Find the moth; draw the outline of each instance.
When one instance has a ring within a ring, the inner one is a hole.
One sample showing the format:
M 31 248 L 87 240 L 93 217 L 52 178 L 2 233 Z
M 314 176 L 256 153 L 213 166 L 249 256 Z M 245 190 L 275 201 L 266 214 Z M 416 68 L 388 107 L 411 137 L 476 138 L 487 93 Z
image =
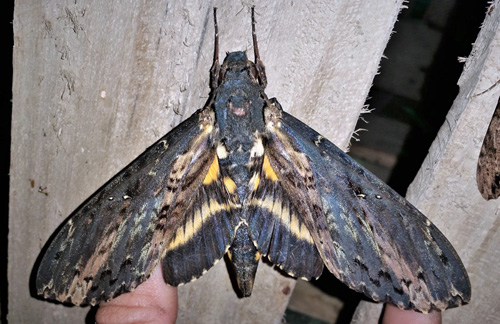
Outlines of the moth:
M 483 141 L 478 160 L 476 178 L 478 189 L 485 200 L 496 199 L 500 194 L 500 115 L 500 98 L 499 100 Z
M 268 98 L 264 90 L 267 83 L 265 68 L 260 58 L 257 42 L 254 13 L 252 8 L 252 30 L 254 62 L 249 61 L 245 52 L 231 52 L 219 64 L 217 19 L 214 8 L 215 45 L 210 84 L 211 92 L 206 105 L 150 147 L 75 210 L 51 242 L 41 260 L 36 279 L 37 293 L 46 298 L 79 305 L 96 304 L 132 290 L 148 278 L 160 262 L 165 283 L 175 286 L 192 281 L 202 275 L 227 253 L 242 296 L 250 296 L 259 260 L 263 256 L 291 276 L 307 279 L 320 277 L 324 266 L 349 287 L 375 300 L 394 304 L 401 308 L 425 312 L 458 306 L 469 302 L 471 292 L 467 273 L 458 255 L 443 234 L 416 208 L 321 135 L 283 110 L 276 98 Z

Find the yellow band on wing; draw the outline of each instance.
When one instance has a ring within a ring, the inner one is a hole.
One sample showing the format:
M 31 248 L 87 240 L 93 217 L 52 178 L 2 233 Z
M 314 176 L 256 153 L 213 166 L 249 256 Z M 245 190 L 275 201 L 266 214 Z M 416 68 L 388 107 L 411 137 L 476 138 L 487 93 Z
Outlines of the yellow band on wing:
M 226 176 L 223 181 L 224 181 L 224 184 L 229 194 L 234 194 L 236 190 L 236 185 L 235 183 L 230 177 Z
M 262 168 L 267 179 L 271 180 L 272 181 L 277 181 L 278 179 L 278 178 L 271 165 L 267 156 L 268 155 L 264 155 L 264 159 L 263 161 Z
M 209 168 L 208 172 L 203 181 L 204 186 L 205 185 L 208 185 L 212 183 L 214 181 L 216 181 L 219 175 L 219 166 L 217 157 L 215 156 L 213 161 Z
M 187 216 L 186 221 L 183 226 L 179 227 L 175 233 L 173 239 L 169 243 L 167 247 L 167 251 L 172 250 L 184 244 L 195 236 L 201 229 L 204 222 L 208 222 L 210 218 L 217 215 L 223 211 L 229 211 L 231 207 L 227 204 L 222 204 L 218 203 L 215 199 L 211 199 L 210 201 L 203 204 L 200 208 L 196 209 L 192 215 Z
M 309 231 L 303 222 L 299 220 L 298 215 L 294 212 L 290 210 L 287 206 L 283 205 L 281 200 L 279 199 L 274 200 L 272 197 L 266 197 L 262 199 L 253 199 L 250 201 L 250 205 L 265 209 L 272 214 L 274 218 L 287 228 L 295 237 L 301 240 L 314 244 L 312 237 Z

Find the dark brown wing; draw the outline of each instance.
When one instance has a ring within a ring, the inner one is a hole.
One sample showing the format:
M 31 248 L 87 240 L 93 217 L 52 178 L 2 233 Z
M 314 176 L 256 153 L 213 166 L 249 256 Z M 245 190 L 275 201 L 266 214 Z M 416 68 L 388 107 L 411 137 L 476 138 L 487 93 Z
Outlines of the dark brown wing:
M 284 271 L 295 277 L 300 277 L 307 280 L 319 277 L 323 269 L 323 262 L 316 248 L 312 237 L 302 218 L 299 214 L 299 210 L 292 198 L 286 190 L 269 163 L 269 157 L 265 154 L 254 157 L 251 162 L 253 166 L 253 176 L 250 182 L 251 193 L 245 204 L 244 217 L 248 223 L 251 236 L 257 249 L 272 262 L 277 265 Z
M 208 108 L 196 113 L 161 139 L 102 187 L 73 213 L 59 231 L 44 254 L 39 267 L 36 282 L 38 293 L 46 298 L 79 305 L 94 304 L 132 290 L 149 276 L 160 260 L 164 258 L 163 266 L 164 278 L 167 283 L 177 285 L 200 275 L 224 255 L 234 236 L 234 230 L 239 220 L 230 211 L 236 205 L 234 198 L 228 194 L 221 180 L 213 137 L 215 132 L 213 111 Z M 196 261 L 184 266 L 191 260 Z
M 495 199 L 500 195 L 500 100 L 499 100 L 486 134 L 481 149 L 478 161 L 476 179 L 478 188 L 481 194 L 486 200 Z
M 363 293 L 374 300 L 388 302 L 403 308 L 409 308 L 424 312 L 434 309 L 441 310 L 467 303 L 470 298 L 470 283 L 466 272 L 456 252 L 444 236 L 429 220 L 407 201 L 332 144 L 306 125 L 272 104 L 265 112 L 269 140 L 264 148 L 272 170 L 276 174 L 277 182 L 286 198 L 294 207 L 300 219 L 307 227 L 326 266 L 334 275 L 353 289 Z

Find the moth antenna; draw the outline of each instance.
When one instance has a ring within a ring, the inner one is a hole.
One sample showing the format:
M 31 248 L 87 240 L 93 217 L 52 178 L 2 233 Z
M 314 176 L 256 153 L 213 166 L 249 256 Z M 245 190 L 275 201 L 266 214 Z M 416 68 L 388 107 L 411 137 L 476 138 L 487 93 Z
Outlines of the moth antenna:
M 258 73 L 258 77 L 261 85 L 264 89 L 267 85 L 267 78 L 265 72 L 265 67 L 262 61 L 261 61 L 259 52 L 257 39 L 255 25 L 256 25 L 255 18 L 255 8 L 253 5 L 251 9 L 252 29 L 253 46 L 254 50 L 254 59 L 256 67 Z
M 215 7 L 213 8 L 214 22 L 214 30 L 215 34 L 214 39 L 214 59 L 213 64 L 210 70 L 211 86 L 212 90 L 218 87 L 219 81 L 220 63 L 219 65 L 219 38 L 218 31 L 217 16 L 216 11 L 217 13 L 217 8 Z
M 256 26 L 255 17 L 255 7 L 252 7 L 251 10 L 252 30 L 253 45 L 254 51 L 254 59 L 256 64 L 258 59 L 259 60 L 260 60 L 260 56 L 258 48 L 258 44 L 257 40 L 256 31 L 255 24 Z

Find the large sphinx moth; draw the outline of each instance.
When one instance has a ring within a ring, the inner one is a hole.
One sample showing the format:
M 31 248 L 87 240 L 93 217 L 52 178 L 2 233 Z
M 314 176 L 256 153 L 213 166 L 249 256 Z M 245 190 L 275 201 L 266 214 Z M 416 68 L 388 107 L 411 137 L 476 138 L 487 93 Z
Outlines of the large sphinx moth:
M 159 140 L 109 181 L 73 212 L 48 246 L 39 266 L 36 281 L 37 292 L 44 297 L 77 305 L 96 304 L 132 290 L 148 278 L 160 262 L 166 283 L 176 286 L 199 277 L 227 253 L 243 296 L 250 296 L 259 259 L 263 256 L 290 275 L 307 279 L 319 277 L 324 266 L 345 284 L 375 300 L 422 312 L 445 309 L 467 303 L 470 298 L 470 285 L 467 273 L 458 255 L 443 234 L 416 208 L 325 138 L 283 110 L 275 98 L 268 98 L 264 90 L 267 83 L 264 65 L 260 59 L 252 9 L 252 27 L 254 62 L 249 61 L 245 52 L 232 52 L 219 64 L 217 21 L 214 9 L 215 41 L 214 61 L 211 68 L 210 95 L 206 105 Z

